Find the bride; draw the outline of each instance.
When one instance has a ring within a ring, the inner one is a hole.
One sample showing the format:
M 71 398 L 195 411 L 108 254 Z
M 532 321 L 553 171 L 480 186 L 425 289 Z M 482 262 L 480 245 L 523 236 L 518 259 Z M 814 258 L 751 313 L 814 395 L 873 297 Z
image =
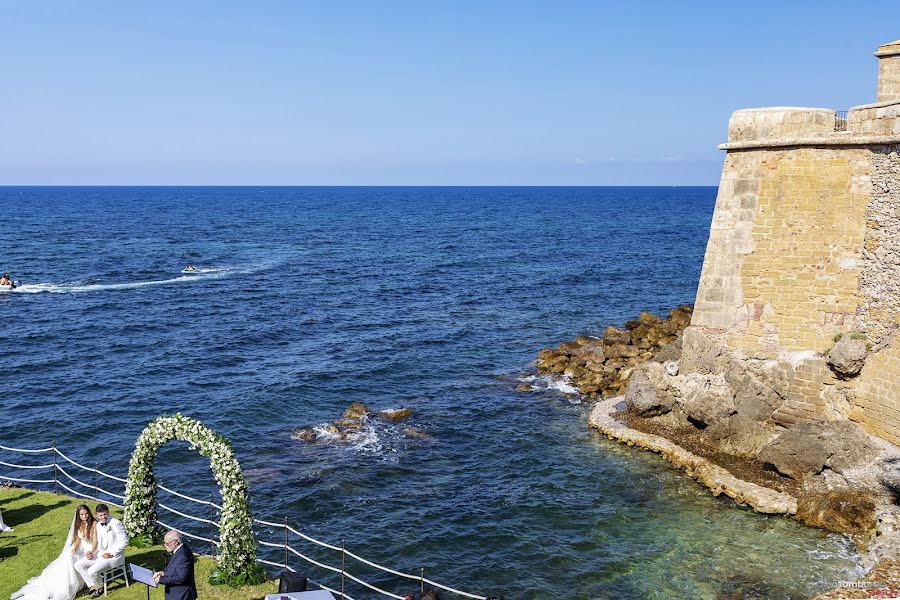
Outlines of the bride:
M 96 521 L 88 507 L 82 504 L 77 507 L 61 554 L 44 569 L 39 576 L 32 578 L 18 591 L 11 595 L 11 600 L 72 600 L 85 584 L 74 567 L 75 562 L 93 550 L 97 542 Z

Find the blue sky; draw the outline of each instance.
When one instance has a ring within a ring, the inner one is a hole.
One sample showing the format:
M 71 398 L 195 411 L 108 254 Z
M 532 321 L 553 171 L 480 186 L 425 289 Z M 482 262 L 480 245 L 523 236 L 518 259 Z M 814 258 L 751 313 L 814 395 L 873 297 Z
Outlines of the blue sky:
M 725 140 L 728 115 L 738 108 L 783 105 L 842 108 L 875 101 L 878 45 L 900 38 L 900 2 L 875 3 L 864 10 L 842 2 L 341 2 L 53 2 L 0 0 L 0 44 L 1 184 L 282 185 L 717 185 L 724 155 L 715 146 Z

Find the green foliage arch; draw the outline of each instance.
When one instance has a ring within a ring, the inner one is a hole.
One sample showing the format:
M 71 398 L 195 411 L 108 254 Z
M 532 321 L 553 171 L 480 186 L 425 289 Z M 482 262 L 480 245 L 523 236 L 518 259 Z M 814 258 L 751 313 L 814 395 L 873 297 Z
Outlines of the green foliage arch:
M 154 462 L 157 453 L 162 446 L 175 439 L 188 442 L 191 448 L 209 459 L 212 472 L 221 492 L 222 506 L 219 522 L 220 535 L 217 556 L 217 572 L 214 576 L 215 582 L 236 585 L 255 583 L 265 579 L 265 572 L 256 561 L 256 543 L 252 528 L 252 518 L 249 510 L 247 485 L 233 449 L 229 441 L 198 421 L 177 413 L 173 416 L 162 416 L 149 423 L 137 440 L 129 465 L 124 512 L 124 525 L 133 540 L 149 540 L 153 537 L 157 515 L 156 481 L 154 475 Z

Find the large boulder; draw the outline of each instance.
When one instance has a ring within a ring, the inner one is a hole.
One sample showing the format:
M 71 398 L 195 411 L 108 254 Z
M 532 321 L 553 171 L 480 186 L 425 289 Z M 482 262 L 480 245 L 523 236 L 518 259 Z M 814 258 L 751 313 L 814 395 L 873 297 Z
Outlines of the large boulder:
M 826 355 L 826 363 L 837 376 L 843 379 L 854 377 L 861 371 L 868 353 L 868 344 L 864 335 L 858 334 L 849 334 L 840 338 Z
M 826 421 L 818 422 L 799 423 L 789 428 L 761 450 L 759 460 L 774 467 L 778 472 L 797 480 L 802 480 L 805 475 L 814 475 L 819 473 L 826 467 L 840 474 L 848 470 L 872 461 L 878 456 L 878 449 L 865 432 L 857 425 L 849 421 Z
M 723 376 L 713 376 L 691 373 L 681 379 L 679 387 L 681 398 L 681 405 L 686 414 L 695 422 L 710 425 L 729 416 L 735 412 L 734 392 L 728 385 Z
M 726 344 L 722 341 L 695 327 L 689 327 L 683 332 L 682 355 L 680 360 L 681 372 L 685 373 L 716 374 L 724 372 L 727 366 L 731 354 Z
M 738 414 L 756 421 L 764 421 L 770 418 L 775 410 L 783 404 L 788 384 L 788 370 L 775 360 L 759 361 L 732 359 L 725 372 L 725 379 L 735 392 L 735 407 Z
M 798 498 L 796 518 L 805 525 L 843 533 L 865 533 L 874 531 L 877 524 L 875 503 L 870 494 L 860 490 L 842 489 L 818 493 L 805 493 Z
M 630 375 L 624 398 L 627 405 L 632 411 L 641 416 L 646 417 L 656 416 L 669 412 L 676 403 L 675 391 L 668 383 L 663 365 L 659 363 L 644 363 L 633 370 Z
M 722 419 L 706 428 L 703 432 L 703 438 L 723 452 L 736 456 L 753 459 L 758 456 L 762 448 L 773 441 L 779 434 L 778 430 L 774 427 L 749 418 L 738 413 Z

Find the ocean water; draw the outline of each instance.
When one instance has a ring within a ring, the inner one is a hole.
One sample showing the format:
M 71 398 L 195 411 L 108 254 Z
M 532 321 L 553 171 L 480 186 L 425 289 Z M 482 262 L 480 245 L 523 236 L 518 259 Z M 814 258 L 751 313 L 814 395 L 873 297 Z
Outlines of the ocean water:
M 516 598 L 803 598 L 859 572 L 850 539 L 801 527 L 786 518 L 761 516 L 711 495 L 658 458 L 603 439 L 586 427 L 587 407 L 551 384 L 529 394 L 515 391 L 540 348 L 621 323 L 644 310 L 660 313 L 694 298 L 716 193 L 712 188 L 0 188 L 0 267 L 23 285 L 0 295 L 5 341 L 0 347 L 3 386 L 0 444 L 24 447 L 57 445 L 78 462 L 124 477 L 133 442 L 150 419 L 178 411 L 199 419 L 232 440 L 250 483 L 254 516 L 281 522 L 399 570 L 420 574 L 468 591 Z M 333 422 L 355 400 L 377 410 L 410 406 L 415 415 L 404 425 L 373 424 L 354 439 L 304 443 L 291 438 L 295 429 Z M 161 451 L 156 465 L 160 483 L 200 498 L 216 497 L 215 485 L 205 459 L 176 442 Z M 306 566 L 292 554 L 290 565 L 338 588 L 340 577 Z M 400 593 L 417 587 L 382 575 L 371 580 Z M 297 550 L 334 565 L 341 560 L 298 542 Z M 179 273 L 188 262 L 208 270 L 195 276 Z M 376 596 L 349 583 L 347 590 L 358 599 Z M 196 514 L 196 506 L 166 497 L 165 502 Z M 427 433 L 426 440 L 403 431 L 408 425 Z M 283 562 L 283 553 L 262 549 L 268 559 Z

